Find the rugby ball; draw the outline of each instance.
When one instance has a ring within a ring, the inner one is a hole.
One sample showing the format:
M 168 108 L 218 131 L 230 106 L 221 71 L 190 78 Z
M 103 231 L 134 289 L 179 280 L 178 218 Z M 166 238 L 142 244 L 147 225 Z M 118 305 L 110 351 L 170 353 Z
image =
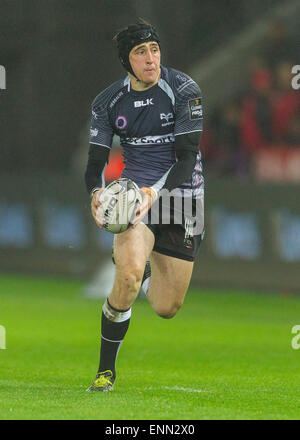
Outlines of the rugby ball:
M 101 205 L 99 209 L 102 209 L 104 216 L 104 221 L 103 228 L 112 233 L 117 234 L 126 231 L 130 226 L 130 222 L 137 208 L 142 201 L 142 196 L 138 186 L 132 180 L 125 178 L 120 178 L 110 183 L 102 192 L 99 198 Z

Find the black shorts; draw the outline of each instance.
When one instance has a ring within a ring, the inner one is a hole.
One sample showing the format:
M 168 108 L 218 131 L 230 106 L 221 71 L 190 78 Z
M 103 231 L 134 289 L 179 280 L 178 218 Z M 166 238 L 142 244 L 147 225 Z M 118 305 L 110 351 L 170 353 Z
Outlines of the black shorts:
M 170 201 L 170 205 L 167 208 L 169 215 L 168 220 L 162 212 L 163 205 L 161 199 L 155 202 L 149 211 L 147 217 L 143 219 L 143 223 L 152 231 L 155 237 L 155 242 L 153 250 L 159 253 L 188 261 L 194 261 L 198 253 L 200 245 L 204 235 L 204 228 L 203 201 L 194 199 L 190 199 L 190 206 L 193 212 L 187 214 L 184 209 L 184 202 L 182 198 L 175 201 L 173 196 Z M 164 213 L 167 213 L 165 208 Z M 196 222 L 195 217 L 198 221 Z

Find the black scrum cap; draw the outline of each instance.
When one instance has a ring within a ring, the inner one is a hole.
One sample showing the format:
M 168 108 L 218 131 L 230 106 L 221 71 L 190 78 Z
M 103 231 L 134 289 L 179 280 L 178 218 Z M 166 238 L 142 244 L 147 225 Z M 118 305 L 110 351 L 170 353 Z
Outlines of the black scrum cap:
M 119 58 L 125 70 L 131 73 L 135 76 L 129 61 L 129 54 L 132 49 L 136 46 L 145 42 L 153 41 L 157 42 L 160 47 L 160 42 L 158 34 L 155 28 L 150 24 L 143 22 L 144 23 L 133 24 L 120 31 L 115 37 L 117 44 Z

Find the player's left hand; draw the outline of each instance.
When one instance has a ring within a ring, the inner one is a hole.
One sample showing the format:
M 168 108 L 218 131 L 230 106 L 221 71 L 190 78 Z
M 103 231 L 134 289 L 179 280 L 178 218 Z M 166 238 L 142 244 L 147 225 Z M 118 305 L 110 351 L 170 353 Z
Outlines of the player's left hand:
M 132 225 L 131 228 L 135 228 L 140 221 L 142 220 L 149 210 L 157 198 L 157 193 L 151 188 L 141 187 L 140 191 L 142 195 L 142 202 L 135 212 L 135 218 L 131 221 Z

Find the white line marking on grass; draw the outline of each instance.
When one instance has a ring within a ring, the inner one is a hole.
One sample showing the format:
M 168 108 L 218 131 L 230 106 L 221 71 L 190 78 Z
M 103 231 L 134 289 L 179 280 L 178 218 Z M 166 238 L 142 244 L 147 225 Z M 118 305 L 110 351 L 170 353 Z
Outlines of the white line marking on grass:
M 178 391 L 189 392 L 200 393 L 207 392 L 209 391 L 195 389 L 191 388 L 187 388 L 176 386 L 171 387 L 167 386 L 163 386 L 162 388 L 170 390 Z

